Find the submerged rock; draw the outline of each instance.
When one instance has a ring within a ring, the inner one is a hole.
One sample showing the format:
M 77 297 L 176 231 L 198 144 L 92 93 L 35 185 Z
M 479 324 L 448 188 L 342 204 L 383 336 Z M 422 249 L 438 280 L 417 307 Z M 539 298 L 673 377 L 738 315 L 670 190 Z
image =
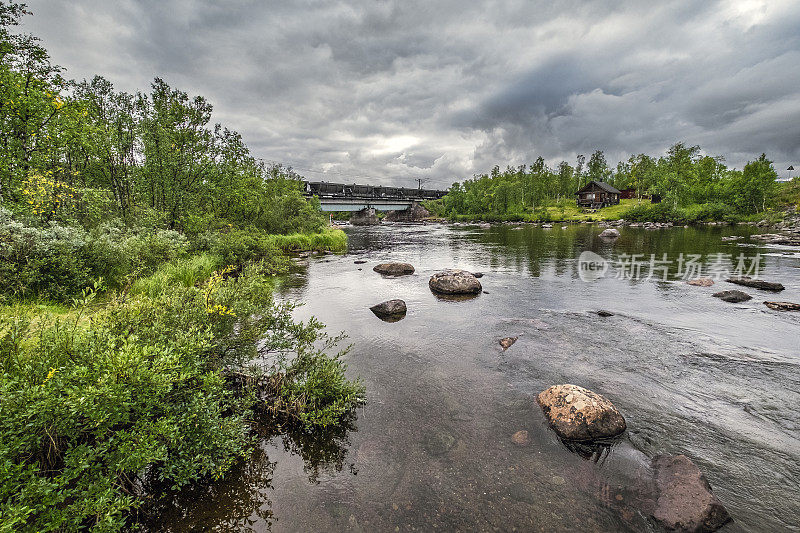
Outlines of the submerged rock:
M 687 284 L 695 286 L 708 287 L 714 285 L 714 281 L 709 278 L 702 277 L 700 278 L 694 279 L 687 281 Z
M 507 337 L 499 340 L 499 343 L 502 347 L 504 351 L 506 350 L 510 347 L 517 341 L 518 337 Z
M 473 272 L 472 275 L 476 278 L 481 278 L 485 275 L 481 272 Z
M 732 519 L 720 501 L 713 495 L 709 483 L 696 465 L 687 457 L 683 455 L 675 456 L 656 456 L 652 462 L 655 473 L 657 496 L 653 517 L 667 529 L 685 532 L 714 532 Z
M 600 310 L 596 311 L 596 314 L 601 317 L 610 317 L 615 315 L 614 313 L 606 310 Z
M 724 301 L 732 303 L 738 303 L 750 300 L 752 297 L 748 294 L 738 290 L 725 290 L 713 294 L 712 296 L 719 298 Z
M 602 396 L 587 389 L 571 384 L 553 385 L 539 394 L 537 400 L 551 426 L 560 437 L 567 440 L 580 441 L 593 441 L 615 437 L 625 431 L 626 423 L 623 416 L 609 400 Z
M 515 445 L 522 447 L 527 446 L 530 442 L 528 431 L 524 430 L 520 430 L 512 435 L 511 440 Z
M 414 267 L 410 264 L 406 263 L 392 262 L 377 265 L 372 269 L 376 272 L 385 275 L 395 276 L 413 274 L 415 271 Z
M 405 302 L 400 299 L 392 299 L 370 307 L 370 310 L 377 316 L 383 319 L 399 319 L 405 316 L 407 309 Z
M 482 287 L 480 283 L 472 273 L 461 270 L 449 270 L 432 275 L 429 281 L 429 286 L 431 290 L 437 293 L 449 295 L 466 295 L 477 294 L 482 291 Z
M 364 264 L 368 261 L 362 260 L 356 260 L 355 259 L 354 264 Z
M 764 304 L 771 309 L 781 311 L 800 311 L 800 304 L 790 302 L 768 301 L 764 301 Z
M 742 277 L 738 278 L 728 278 L 726 281 L 731 283 L 767 291 L 778 292 L 782 291 L 786 288 L 782 284 L 748 277 Z

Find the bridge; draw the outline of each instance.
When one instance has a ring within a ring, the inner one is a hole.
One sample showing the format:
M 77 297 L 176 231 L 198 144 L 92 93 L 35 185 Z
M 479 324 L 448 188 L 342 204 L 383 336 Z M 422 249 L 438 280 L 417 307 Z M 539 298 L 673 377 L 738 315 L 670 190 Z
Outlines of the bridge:
M 323 212 L 346 211 L 354 212 L 371 210 L 390 211 L 402 211 L 410 208 L 416 203 L 426 200 L 435 200 L 443 197 L 448 191 L 438 190 L 376 186 L 322 182 L 304 182 L 304 194 L 308 197 L 318 196 Z

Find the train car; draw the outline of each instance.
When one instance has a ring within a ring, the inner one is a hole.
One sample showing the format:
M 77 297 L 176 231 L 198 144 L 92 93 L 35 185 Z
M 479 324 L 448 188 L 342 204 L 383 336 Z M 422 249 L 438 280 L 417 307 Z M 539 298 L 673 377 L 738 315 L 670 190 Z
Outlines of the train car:
M 372 197 L 374 187 L 366 185 L 358 185 L 354 184 L 352 187 L 352 192 L 353 196 L 362 197 Z

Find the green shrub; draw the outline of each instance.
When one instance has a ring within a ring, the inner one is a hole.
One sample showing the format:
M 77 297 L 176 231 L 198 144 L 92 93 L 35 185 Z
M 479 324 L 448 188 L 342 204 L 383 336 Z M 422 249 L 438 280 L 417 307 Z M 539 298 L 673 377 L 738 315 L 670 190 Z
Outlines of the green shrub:
M 683 221 L 683 215 L 677 210 L 667 203 L 660 203 L 656 204 L 641 204 L 631 207 L 622 214 L 622 218 L 628 221 L 641 222 L 679 222 Z
M 0 292 L 20 298 L 31 298 L 38 297 L 61 301 L 66 300 L 88 285 L 90 278 L 90 271 L 83 259 L 86 246 L 86 233 L 80 228 L 65 227 L 52 223 L 45 227 L 30 227 L 12 219 L 7 211 L 3 210 L 0 220 Z
M 248 423 L 255 407 L 309 429 L 341 421 L 363 398 L 363 386 L 345 379 L 341 354 L 326 354 L 339 339 L 326 337 L 319 322 L 296 323 L 291 319 L 292 305 L 272 303 L 270 283 L 251 265 L 237 279 L 217 273 L 199 286 L 172 285 L 156 296 L 136 295 L 116 298 L 87 321 L 80 313 L 67 319 L 35 318 L 17 309 L 0 318 L 0 531 L 88 530 L 115 531 L 130 527 L 130 512 L 142 503 L 144 494 L 158 487 L 179 487 L 220 477 L 239 459 L 246 456 L 252 444 Z M 255 366 L 258 340 L 267 351 L 285 354 L 270 366 Z M 84 307 L 92 294 L 82 299 Z

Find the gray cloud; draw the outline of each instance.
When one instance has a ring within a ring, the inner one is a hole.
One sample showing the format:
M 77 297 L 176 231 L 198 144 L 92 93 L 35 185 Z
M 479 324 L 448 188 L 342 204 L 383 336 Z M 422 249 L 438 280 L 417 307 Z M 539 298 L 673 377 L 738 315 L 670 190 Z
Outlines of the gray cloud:
M 413 177 L 429 177 L 439 187 L 498 165 L 530 163 L 541 154 L 550 164 L 601 148 L 612 161 L 640 152 L 659 154 L 677 140 L 701 145 L 706 152 L 725 156 L 729 163 L 738 166 L 766 151 L 780 169 L 800 162 L 800 6 L 792 0 L 675 0 L 661 3 L 594 1 L 536 2 L 520 0 L 485 2 L 441 1 L 270 2 L 238 0 L 222 3 L 209 0 L 73 0 L 69 2 L 27 0 L 35 15 L 27 20 L 26 29 L 42 37 L 53 57 L 75 79 L 102 73 L 124 91 L 145 90 L 155 75 L 177 87 L 206 96 L 215 106 L 215 119 L 242 133 L 256 156 L 293 165 L 310 178 L 411 185 Z

